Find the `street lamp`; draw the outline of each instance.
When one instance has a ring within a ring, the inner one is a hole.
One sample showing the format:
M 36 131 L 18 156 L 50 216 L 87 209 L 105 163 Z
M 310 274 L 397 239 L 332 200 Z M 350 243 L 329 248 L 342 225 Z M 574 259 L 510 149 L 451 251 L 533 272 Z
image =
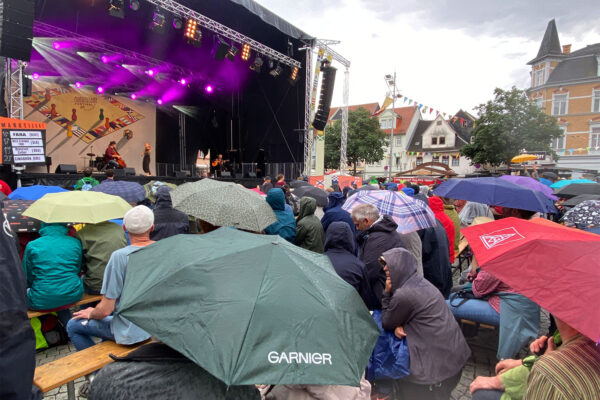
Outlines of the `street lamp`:
M 392 122 L 390 134 L 389 149 L 390 150 L 389 157 L 388 173 L 390 182 L 392 181 L 393 149 L 393 136 L 394 132 L 395 120 L 395 108 L 396 90 L 397 92 L 396 83 L 396 72 L 392 75 L 388 74 L 384 76 L 385 81 L 389 91 L 391 92 L 393 102 L 392 103 Z

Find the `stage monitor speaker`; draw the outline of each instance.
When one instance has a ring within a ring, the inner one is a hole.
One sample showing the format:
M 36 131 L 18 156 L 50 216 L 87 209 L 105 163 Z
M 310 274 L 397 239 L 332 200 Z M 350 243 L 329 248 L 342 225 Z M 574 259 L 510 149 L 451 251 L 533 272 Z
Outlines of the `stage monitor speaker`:
M 128 167 L 124 168 L 123 167 L 124 175 L 129 176 L 135 176 L 135 168 L 131 168 Z
M 114 177 L 124 177 L 125 175 L 125 169 L 118 169 L 118 168 L 113 170 L 114 174 Z
M 254 172 L 249 172 L 248 174 L 248 178 L 257 178 L 257 174 Z
M 0 2 L 0 56 L 23 61 L 30 61 L 32 48 L 33 28 L 34 10 L 35 0 L 5 0 Z
M 78 172 L 77 171 L 76 165 L 68 164 L 59 164 L 56 169 L 54 173 L 70 174 L 74 174 Z
M 329 118 L 330 109 L 334 87 L 336 73 L 336 69 L 330 66 L 324 66 L 321 70 L 323 75 L 322 79 L 320 96 L 318 108 L 312 124 L 314 128 L 320 131 L 324 130 Z
M 224 178 L 231 178 L 232 176 L 231 172 L 227 171 L 223 171 L 222 173 L 221 171 L 221 177 Z
M 187 171 L 175 171 L 175 175 L 176 179 L 183 179 L 187 178 Z

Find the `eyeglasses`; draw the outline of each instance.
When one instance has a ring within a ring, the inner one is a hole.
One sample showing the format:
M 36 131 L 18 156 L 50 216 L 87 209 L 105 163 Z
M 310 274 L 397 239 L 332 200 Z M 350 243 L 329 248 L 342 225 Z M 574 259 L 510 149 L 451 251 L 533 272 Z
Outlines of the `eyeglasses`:
M 384 267 L 387 265 L 385 260 L 382 256 L 378 258 L 378 261 L 381 266 Z

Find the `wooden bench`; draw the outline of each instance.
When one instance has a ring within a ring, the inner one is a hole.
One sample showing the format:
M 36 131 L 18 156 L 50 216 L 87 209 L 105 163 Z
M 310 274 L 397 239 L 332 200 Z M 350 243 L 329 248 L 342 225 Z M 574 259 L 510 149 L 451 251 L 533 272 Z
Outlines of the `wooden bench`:
M 496 327 L 497 326 L 480 323 L 473 321 L 465 319 L 461 319 L 460 322 L 461 324 L 470 325 L 483 328 L 492 330 L 496 330 L 498 328 Z
M 49 314 L 57 310 L 66 309 L 74 306 L 78 306 L 96 302 L 102 300 L 102 295 L 97 295 L 83 294 L 82 299 L 77 302 L 71 304 L 54 310 L 39 311 L 37 310 L 28 310 L 27 314 L 30 319 L 36 317 L 43 316 L 41 315 Z
M 120 345 L 112 341 L 104 341 L 84 350 L 73 353 L 64 357 L 40 366 L 35 369 L 34 383 L 44 393 L 63 385 L 67 383 L 68 400 L 76 400 L 75 393 L 74 380 L 89 374 L 100 369 L 113 361 L 109 354 L 119 357 L 123 357 L 149 341 L 129 346 Z

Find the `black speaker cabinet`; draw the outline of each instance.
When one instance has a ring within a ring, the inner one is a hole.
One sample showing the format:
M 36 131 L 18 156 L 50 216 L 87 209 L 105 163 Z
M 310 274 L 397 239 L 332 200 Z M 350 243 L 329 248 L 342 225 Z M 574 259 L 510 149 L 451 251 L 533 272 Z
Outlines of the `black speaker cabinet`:
M 123 177 L 127 174 L 125 174 L 125 169 L 120 169 L 118 168 L 113 170 L 114 172 L 114 177 Z
M 231 172 L 227 171 L 223 171 L 222 173 L 221 171 L 221 177 L 224 178 L 231 178 L 232 176 Z
M 336 69 L 332 67 L 323 67 L 321 71 L 323 75 L 322 78 L 321 90 L 318 108 L 317 110 L 312 124 L 314 128 L 320 131 L 323 131 L 328 121 L 330 110 L 335 81 Z
M 0 2 L 0 56 L 23 61 L 30 61 L 32 46 L 33 30 L 34 8 L 35 0 L 5 0 Z
M 59 164 L 56 169 L 54 173 L 71 174 L 76 174 L 77 170 L 76 165 L 68 164 Z
M 124 171 L 124 175 L 129 176 L 135 176 L 135 170 L 136 169 L 127 167 L 122 169 Z
M 175 171 L 175 177 L 178 179 L 184 179 L 188 176 L 187 171 Z

